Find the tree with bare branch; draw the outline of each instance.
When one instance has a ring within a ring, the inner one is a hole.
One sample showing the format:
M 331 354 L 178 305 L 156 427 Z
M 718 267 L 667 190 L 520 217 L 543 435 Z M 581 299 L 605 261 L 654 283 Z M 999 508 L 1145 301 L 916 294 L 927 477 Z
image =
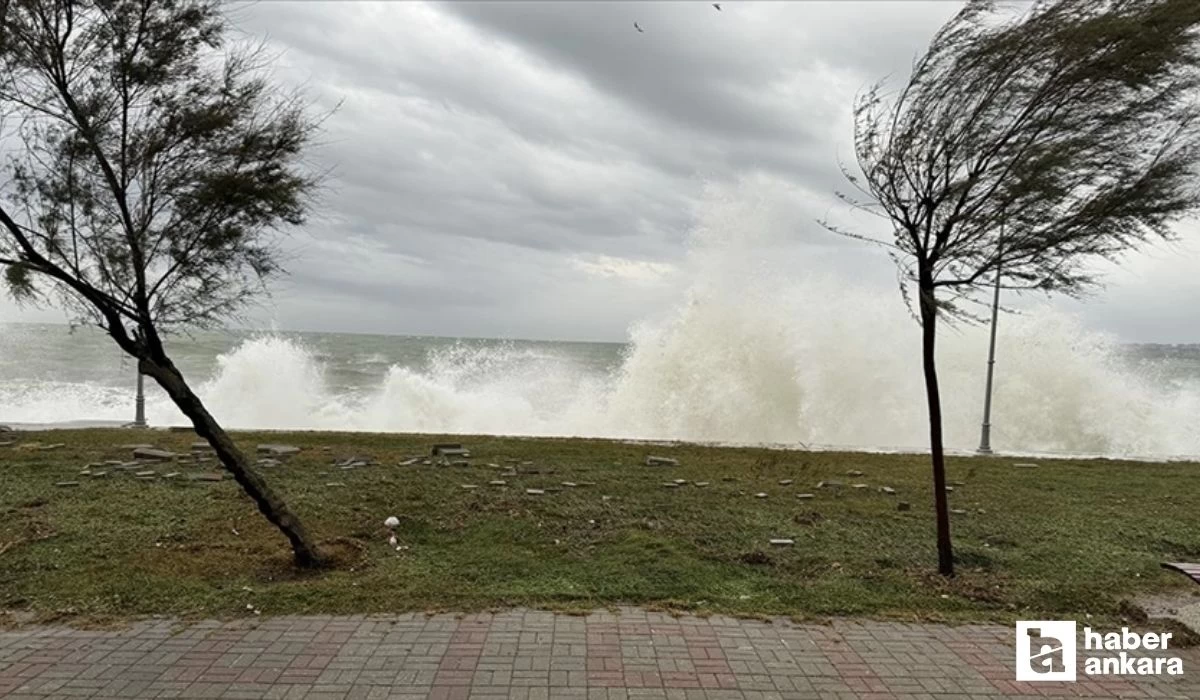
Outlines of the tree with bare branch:
M 317 183 L 301 158 L 317 127 L 301 97 L 275 90 L 263 74 L 260 52 L 226 46 L 227 24 L 218 0 L 0 0 L 0 150 L 7 154 L 0 180 L 0 259 L 9 291 L 20 301 L 60 301 L 79 322 L 99 326 L 159 384 L 262 512 L 289 539 L 298 566 L 322 565 L 322 554 L 295 514 L 255 470 L 190 387 L 167 353 L 162 336 L 177 329 L 214 327 L 243 310 L 280 270 L 277 235 L 303 221 Z
M 1200 85 L 1200 4 L 1194 0 L 1040 0 L 1012 15 L 990 0 L 972 0 L 936 34 L 902 89 L 888 94 L 880 83 L 860 97 L 855 110 L 855 151 L 861 175 L 845 173 L 859 193 L 842 197 L 856 207 L 883 217 L 891 235 L 874 237 L 828 225 L 833 231 L 884 246 L 899 268 L 903 295 L 911 310 L 913 293 L 922 330 L 923 367 L 928 405 L 940 573 L 953 576 L 954 566 L 946 492 L 940 396 L 935 358 L 938 321 L 970 318 L 969 305 L 997 274 L 1005 288 L 1079 295 L 1097 283 L 1093 261 L 1113 258 L 1147 240 L 1172 238 L 1172 224 L 1200 208 L 1194 172 L 1200 144 L 1198 89 Z

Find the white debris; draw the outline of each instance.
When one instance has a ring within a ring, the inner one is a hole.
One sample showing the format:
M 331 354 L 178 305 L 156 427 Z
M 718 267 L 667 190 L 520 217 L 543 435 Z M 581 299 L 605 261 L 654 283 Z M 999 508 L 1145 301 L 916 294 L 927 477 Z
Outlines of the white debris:
M 399 525 L 399 521 L 397 517 L 391 516 L 384 521 L 384 525 L 390 529 L 393 529 Z

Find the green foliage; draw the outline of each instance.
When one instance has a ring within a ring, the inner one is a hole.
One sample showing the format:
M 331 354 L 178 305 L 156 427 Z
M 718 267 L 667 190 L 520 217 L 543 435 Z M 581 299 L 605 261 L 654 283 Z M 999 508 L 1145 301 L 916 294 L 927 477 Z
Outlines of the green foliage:
M 852 178 L 865 198 L 849 200 L 887 219 L 894 235 L 884 242 L 908 279 L 927 291 L 944 290 L 943 305 L 977 290 L 990 274 L 1000 268 L 1006 286 L 1075 294 L 1096 283 L 1088 263 L 1097 258 L 1112 258 L 1147 239 L 1172 237 L 1172 224 L 1200 209 L 1200 193 L 1194 177 L 1200 146 L 1200 4 L 1192 0 L 1057 0 L 1038 2 L 1016 17 L 1001 15 L 993 1 L 973 0 L 936 35 L 905 86 L 893 96 L 877 86 L 865 94 L 856 108 L 856 154 L 865 179 Z
M 212 326 L 241 311 L 280 269 L 276 233 L 303 222 L 316 181 L 301 160 L 316 127 L 299 96 L 279 93 L 264 78 L 258 52 L 224 45 L 228 27 L 216 0 L 13 0 L 3 21 L 4 41 L 0 48 L 0 106 L 6 116 L 2 137 L 19 147 L 6 163 L 0 193 L 0 259 L 21 265 L 24 291 L 37 279 L 52 286 L 80 318 L 117 331 L 118 343 L 128 327 L 132 342 L 177 327 Z

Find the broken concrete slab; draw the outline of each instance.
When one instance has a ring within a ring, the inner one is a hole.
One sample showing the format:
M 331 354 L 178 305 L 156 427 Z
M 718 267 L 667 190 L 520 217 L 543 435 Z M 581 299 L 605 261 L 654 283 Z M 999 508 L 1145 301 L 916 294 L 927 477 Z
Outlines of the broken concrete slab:
M 655 456 L 647 456 L 645 462 L 646 466 L 678 466 L 679 463 L 677 459 L 667 457 Z
M 454 457 L 470 457 L 470 452 L 458 443 L 440 443 L 432 446 L 431 452 L 431 456 Z
M 771 546 L 787 547 L 794 546 L 795 542 L 793 539 L 785 538 L 778 538 L 776 539 L 772 539 L 769 541 Z
M 194 481 L 217 482 L 224 480 L 224 475 L 220 473 L 208 472 L 190 475 L 190 479 Z
M 268 454 L 274 456 L 290 456 L 301 452 L 301 448 L 293 445 L 281 444 L 259 444 L 256 449 L 259 454 Z
M 79 486 L 80 482 L 76 481 L 62 481 L 54 483 L 56 487 L 74 487 Z
M 175 453 L 169 451 L 147 446 L 134 448 L 132 452 L 134 459 L 150 461 L 168 461 L 172 460 L 176 457 Z

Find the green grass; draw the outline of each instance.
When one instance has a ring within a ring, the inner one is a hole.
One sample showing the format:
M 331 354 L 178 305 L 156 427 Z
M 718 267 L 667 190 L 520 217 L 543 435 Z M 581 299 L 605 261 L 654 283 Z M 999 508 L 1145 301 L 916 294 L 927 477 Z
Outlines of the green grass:
M 122 444 L 144 442 L 186 453 L 192 433 L 89 430 L 17 435 L 19 442 L 66 443 L 51 452 L 0 446 L 0 609 L 27 611 L 42 619 L 65 615 L 96 619 L 153 614 L 224 617 L 249 614 L 247 604 L 267 614 L 481 609 L 510 606 L 580 609 L 627 603 L 696 611 L 815 618 L 837 615 L 992 621 L 1070 617 L 1115 620 L 1131 596 L 1193 586 L 1182 577 L 1159 570 L 1161 560 L 1200 560 L 1200 464 L 1149 464 L 1100 460 L 1041 460 L 1038 469 L 1016 469 L 1009 458 L 951 458 L 947 478 L 965 483 L 950 494 L 953 530 L 960 575 L 951 581 L 937 576 L 929 469 L 926 457 L 632 444 L 593 440 L 456 437 L 473 451 L 472 467 L 396 466 L 405 457 L 427 454 L 434 436 L 313 433 L 236 435 L 248 452 L 259 442 L 288 442 L 305 450 L 285 465 L 263 471 L 317 537 L 350 558 L 340 569 L 305 575 L 291 569 L 285 540 L 264 521 L 234 482 L 138 481 L 128 472 L 97 479 L 77 475 L 87 463 L 129 457 Z M 487 486 L 507 458 L 529 462 L 542 473 L 509 477 L 505 488 Z M 334 457 L 372 457 L 377 465 L 347 472 L 331 466 Z M 383 519 L 393 514 L 402 520 L 396 534 L 408 550 L 396 553 L 388 544 Z M 557 486 L 566 481 L 596 483 L 536 497 L 524 489 Z M 677 457 L 679 467 L 645 467 L 648 453 Z M 663 488 L 672 479 L 712 482 L 709 487 Z M 795 538 L 795 548 L 771 548 L 769 538 Z M 840 492 L 814 486 L 830 478 L 847 484 Z M 180 465 L 158 471 L 196 472 L 201 468 Z M 80 480 L 78 488 L 55 488 L 60 480 Z M 883 484 L 897 489 L 896 497 L 878 492 Z M 848 489 L 857 480 L 872 485 L 867 490 Z M 794 498 L 803 491 L 817 494 L 813 501 Z

